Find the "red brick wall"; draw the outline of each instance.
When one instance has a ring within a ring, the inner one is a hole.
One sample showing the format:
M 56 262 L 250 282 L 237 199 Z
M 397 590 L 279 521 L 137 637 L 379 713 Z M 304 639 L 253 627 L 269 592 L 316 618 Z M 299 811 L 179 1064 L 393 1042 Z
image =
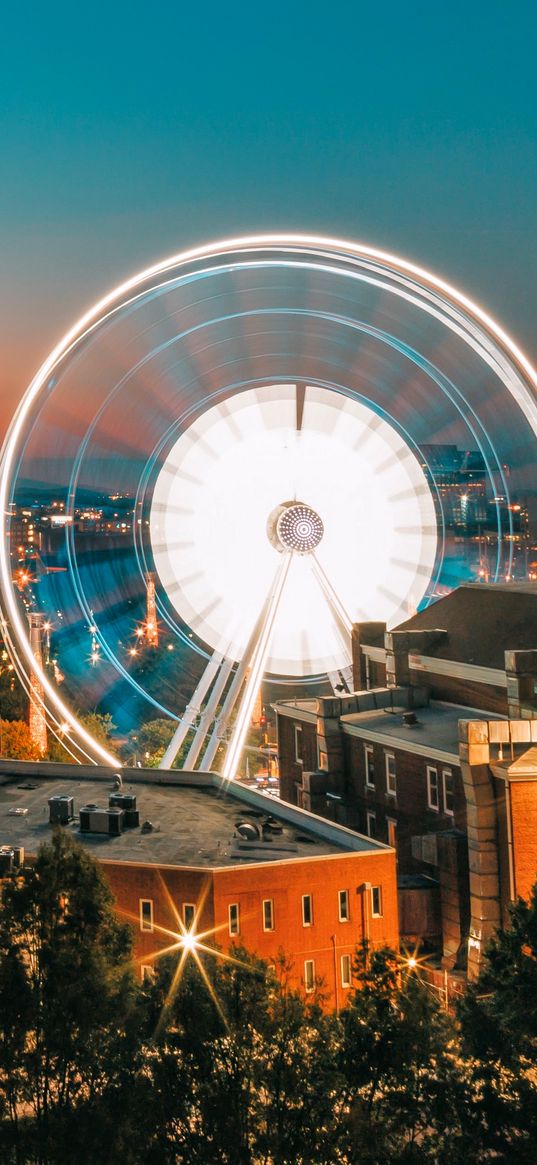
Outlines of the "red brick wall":
M 536 781 L 510 782 L 511 808 L 514 865 L 515 871 L 515 894 L 528 898 L 537 879 L 537 779 Z
M 286 716 L 277 715 L 278 749 L 280 777 L 280 794 L 282 799 L 292 804 L 297 804 L 296 791 L 296 782 L 302 783 L 302 772 L 311 772 L 316 771 L 318 767 L 316 723 L 308 723 L 292 719 Z M 302 745 L 303 760 L 302 764 L 297 763 L 295 752 L 295 726 L 301 727 L 302 733 L 301 741 Z
M 116 899 L 118 912 L 123 919 L 130 921 L 134 928 L 135 956 L 139 963 L 150 963 L 152 955 L 173 943 L 173 935 L 180 931 L 177 915 L 182 919 L 184 903 L 199 904 L 200 908 L 197 930 L 211 929 L 214 924 L 213 883 L 212 871 L 201 871 L 121 863 L 103 862 L 103 870 Z M 140 899 L 153 900 L 153 932 L 142 931 L 140 927 Z
M 291 979 L 295 986 L 303 986 L 304 959 L 314 959 L 316 978 L 323 980 L 327 1006 L 342 1005 L 347 993 L 341 984 L 341 954 L 352 955 L 364 936 L 362 898 L 367 898 L 367 928 L 372 944 L 398 946 L 398 929 L 395 860 L 393 851 L 377 851 L 300 861 L 267 863 L 254 868 L 245 866 L 205 872 L 106 862 L 103 869 L 117 900 L 118 913 L 133 923 L 136 958 L 140 964 L 150 963 L 155 952 L 168 946 L 179 929 L 175 909 L 182 916 L 183 902 L 203 903 L 197 929 L 215 929 L 215 943 L 224 949 L 235 943 L 272 962 L 282 951 L 293 965 Z M 357 887 L 366 882 L 382 888 L 382 918 L 371 918 L 371 894 L 357 894 Z M 139 899 L 153 899 L 154 931 L 142 933 L 139 923 Z M 228 934 L 228 904 L 239 903 L 240 917 L 240 935 L 233 939 Z M 263 930 L 262 899 L 273 899 L 275 929 L 269 933 Z M 311 894 L 313 899 L 313 924 L 307 928 L 302 925 L 302 894 Z M 338 890 L 349 890 L 349 922 L 340 922 L 338 914 Z M 336 941 L 337 1002 L 334 972 L 334 947 L 332 935 Z

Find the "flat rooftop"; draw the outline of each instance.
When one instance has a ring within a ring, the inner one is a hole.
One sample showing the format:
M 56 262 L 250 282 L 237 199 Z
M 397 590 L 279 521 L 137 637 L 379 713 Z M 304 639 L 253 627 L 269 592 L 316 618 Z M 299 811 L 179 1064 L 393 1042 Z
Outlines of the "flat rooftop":
M 459 763 L 459 736 L 458 725 L 460 720 L 484 721 L 504 718 L 464 706 L 432 701 L 428 706 L 417 708 L 415 712 L 417 724 L 407 727 L 403 724 L 403 714 L 407 708 L 367 711 L 343 715 L 340 719 L 343 732 L 390 745 L 406 751 L 431 756 Z
M 278 860 L 293 860 L 356 852 L 385 851 L 385 846 L 345 828 L 236 783 L 224 787 L 217 774 L 124 770 L 121 793 L 135 793 L 141 826 L 124 830 L 120 836 L 80 833 L 78 815 L 81 807 L 92 803 L 107 809 L 109 794 L 114 792 L 113 773 L 88 767 L 4 762 L 0 764 L 0 845 L 23 846 L 26 854 L 34 855 L 41 844 L 51 837 L 48 800 L 55 795 L 72 796 L 74 803 L 74 820 L 64 827 L 100 860 L 200 868 L 218 868 Z M 275 818 L 284 828 L 269 841 L 250 842 L 235 834 L 238 822 L 252 822 L 260 828 L 268 817 Z M 150 821 L 154 827 L 150 832 L 142 833 L 141 824 Z

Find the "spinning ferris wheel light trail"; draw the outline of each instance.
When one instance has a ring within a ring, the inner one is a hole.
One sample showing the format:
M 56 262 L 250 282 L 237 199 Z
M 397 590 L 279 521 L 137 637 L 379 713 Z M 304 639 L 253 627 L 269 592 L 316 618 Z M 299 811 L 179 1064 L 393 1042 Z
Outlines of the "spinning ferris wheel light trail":
M 66 740 L 77 756 L 117 766 L 117 761 L 76 719 L 71 708 L 104 706 L 127 733 L 144 718 L 167 717 L 177 725 L 162 765 L 168 766 L 186 745 L 185 767 L 212 767 L 219 745 L 225 746 L 224 776 L 235 776 L 256 689 L 263 678 L 295 689 L 349 686 L 351 624 L 369 619 L 393 625 L 464 579 L 479 579 L 484 555 L 491 580 L 517 574 L 513 516 L 531 501 L 537 438 L 536 373 L 517 345 L 495 321 L 468 297 L 415 264 L 369 246 L 301 235 L 268 235 L 221 241 L 175 255 L 120 285 L 83 316 L 52 351 L 23 397 L 4 444 L 0 474 L 4 538 L 0 544 L 0 578 L 6 642 L 15 666 L 29 687 L 35 672 L 50 730 Z M 54 620 L 53 655 L 61 665 L 62 696 L 48 668 L 33 657 L 28 621 L 37 601 L 32 588 L 17 585 L 17 516 L 38 492 L 45 522 L 49 503 L 63 523 L 49 539 L 39 578 L 39 608 Z M 92 628 L 92 667 L 85 669 L 88 626 Z M 464 456 L 475 469 L 460 469 Z

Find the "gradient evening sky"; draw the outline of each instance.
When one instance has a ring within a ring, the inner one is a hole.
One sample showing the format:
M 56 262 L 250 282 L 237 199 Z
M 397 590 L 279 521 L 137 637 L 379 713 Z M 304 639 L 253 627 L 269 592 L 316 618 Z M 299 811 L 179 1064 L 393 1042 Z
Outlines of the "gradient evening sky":
M 355 2 L 271 4 L 101 3 L 89 5 L 32 3 L 3 10 L 0 80 L 0 354 L 0 432 L 37 366 L 67 327 L 95 298 L 148 263 L 190 245 L 230 234 L 278 230 L 328 233 L 368 242 L 413 258 L 472 294 L 505 324 L 537 361 L 535 306 L 537 287 L 537 93 L 535 0 L 437 3 Z

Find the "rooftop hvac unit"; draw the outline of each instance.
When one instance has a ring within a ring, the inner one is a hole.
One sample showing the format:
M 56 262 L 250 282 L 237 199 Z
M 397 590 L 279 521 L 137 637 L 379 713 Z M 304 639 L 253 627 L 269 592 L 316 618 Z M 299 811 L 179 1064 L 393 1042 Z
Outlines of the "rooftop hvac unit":
M 117 807 L 125 810 L 136 810 L 137 800 L 135 794 L 131 794 L 119 792 L 116 792 L 109 794 L 109 807 Z
M 0 878 L 8 876 L 13 873 L 14 865 L 14 851 L 12 847 L 4 846 L 0 848 Z
M 123 810 L 117 807 L 99 808 L 93 805 L 89 805 L 80 808 L 80 831 L 84 833 L 92 833 L 117 836 L 123 832 L 124 818 Z
M 72 796 L 62 795 L 57 794 L 50 797 L 48 801 L 49 809 L 49 820 L 50 824 L 57 824 L 64 825 L 73 819 L 74 813 L 74 800 Z
M 246 821 L 241 821 L 236 823 L 236 830 L 238 835 L 245 840 L 251 841 L 260 839 L 261 834 L 259 828 L 254 823 Z

